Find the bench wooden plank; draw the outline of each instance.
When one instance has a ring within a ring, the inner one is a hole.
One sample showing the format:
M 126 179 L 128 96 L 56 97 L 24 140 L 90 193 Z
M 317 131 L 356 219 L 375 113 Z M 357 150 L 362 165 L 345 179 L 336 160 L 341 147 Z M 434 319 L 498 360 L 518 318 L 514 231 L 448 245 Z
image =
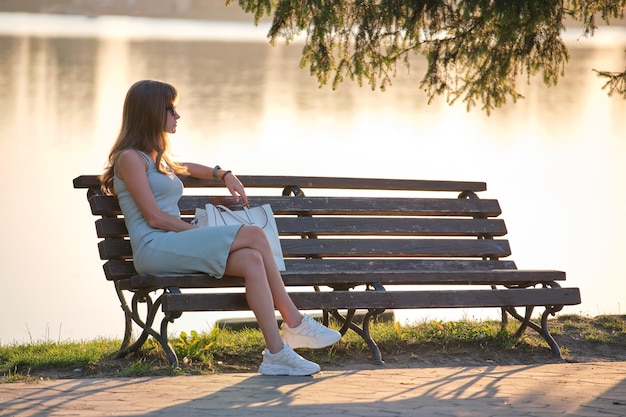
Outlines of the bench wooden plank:
M 488 217 L 496 217 L 502 213 L 497 200 L 485 199 L 444 199 L 422 198 L 374 198 L 362 197 L 358 198 L 334 197 L 330 200 L 326 197 L 249 197 L 250 204 L 254 206 L 269 203 L 276 215 L 339 215 L 343 214 L 375 216 L 388 215 L 415 216 L 437 216 Z M 182 215 L 193 215 L 196 208 L 203 207 L 208 203 L 215 204 L 221 204 L 231 207 L 236 207 L 237 203 L 230 197 L 210 196 L 182 196 L 179 205 Z M 116 198 L 111 196 L 95 195 L 89 198 L 92 214 L 104 216 L 117 216 L 122 214 Z
M 469 290 L 405 291 L 334 291 L 307 293 L 290 292 L 290 295 L 299 309 L 306 310 L 337 309 L 355 308 L 360 309 L 383 308 L 403 309 L 410 308 L 484 308 L 507 306 L 511 307 L 565 305 L 572 305 L 580 303 L 580 291 L 576 288 L 538 288 L 536 289 Z M 163 302 L 163 310 L 167 312 L 188 311 L 210 311 L 249 310 L 244 293 L 216 293 L 194 294 L 165 294 Z
M 494 270 L 515 270 L 517 265 L 511 260 L 446 259 L 334 259 L 285 259 L 287 270 L 282 275 L 288 277 L 297 274 L 308 274 L 314 276 L 321 271 L 335 271 L 337 275 L 350 274 L 360 274 L 370 276 L 384 275 L 391 271 L 395 272 L 400 271 L 416 272 L 420 271 L 426 274 L 433 272 L 458 272 L 462 275 L 473 271 L 482 272 L 488 272 Z M 118 259 L 108 260 L 104 265 L 105 277 L 110 280 L 120 280 L 130 278 L 137 274 L 132 262 Z M 211 285 L 214 280 L 207 280 L 206 276 L 201 275 L 204 285 Z M 173 276 L 179 278 L 181 274 L 159 274 L 165 276 Z M 191 276 L 195 274 L 183 275 L 182 281 L 187 276 Z M 173 284 L 164 284 L 164 288 Z
M 511 252 L 508 241 L 491 239 L 383 239 L 358 239 L 282 239 L 281 244 L 284 257 L 305 257 L 309 256 L 326 257 L 423 257 L 501 257 L 509 256 Z M 105 260 L 118 258 L 128 259 L 133 255 L 130 241 L 122 239 L 108 239 L 98 243 L 101 259 Z
M 428 272 L 447 271 L 489 271 L 499 269 L 517 269 L 513 260 L 469 259 L 457 259 L 453 258 L 437 259 L 405 259 L 341 259 L 337 258 L 317 259 L 296 259 L 286 259 L 287 272 L 294 271 L 311 272 L 332 270 L 337 271 L 354 271 L 367 272 L 375 270 L 384 271 L 411 270 Z
M 336 197 L 253 197 L 249 199 L 251 205 L 270 204 L 276 215 L 299 215 L 303 214 L 318 215 L 365 215 L 369 216 L 386 215 L 417 216 L 438 216 L 495 217 L 501 214 L 501 209 L 497 200 L 485 199 L 472 199 L 416 198 L 402 198 Z M 210 203 L 212 199 L 205 197 L 189 196 L 189 198 L 181 199 L 179 206 L 183 214 L 192 214 L 197 207 L 203 207 L 206 203 Z M 229 206 L 237 206 L 229 196 L 226 200 Z
M 300 271 L 283 273 L 283 280 L 287 286 L 326 286 L 332 288 L 343 286 L 354 287 L 360 285 L 378 283 L 385 285 L 435 285 L 439 286 L 452 285 L 484 285 L 521 286 L 526 287 L 552 281 L 565 281 L 565 273 L 561 271 L 545 270 L 536 271 L 530 270 L 454 271 L 439 271 L 403 270 L 405 271 L 373 270 L 368 272 L 356 271 L 319 271 L 307 273 Z M 177 287 L 182 289 L 189 288 L 219 288 L 244 287 L 243 278 L 226 276 L 220 279 L 212 279 L 203 274 L 141 274 L 120 282 L 122 289 L 139 289 Z
M 372 235 L 421 236 L 502 236 L 506 234 L 506 227 L 502 219 L 468 219 L 446 218 L 380 218 L 366 217 L 362 218 L 314 217 L 305 218 L 299 217 L 277 217 L 276 221 L 280 235 L 297 236 L 304 234 L 321 236 L 338 235 Z M 121 238 L 128 235 L 125 223 L 122 218 L 106 218 L 95 221 L 98 238 Z
M 507 240 L 475 239 L 373 239 L 287 239 L 281 240 L 284 257 L 300 257 L 313 256 L 324 257 L 347 256 L 352 257 L 367 256 L 382 257 L 386 256 L 393 257 L 503 257 L 512 254 Z
M 256 176 L 238 175 L 238 177 L 246 187 L 267 188 L 281 188 L 286 186 L 297 186 L 302 188 L 331 189 L 391 190 L 446 191 L 458 192 L 465 191 L 473 191 L 477 192 L 486 190 L 486 184 L 482 182 L 448 181 L 418 180 L 390 179 L 333 177 L 283 176 Z M 182 178 L 186 187 L 203 187 L 208 181 L 188 178 Z M 217 186 L 224 186 L 219 181 Z
M 402 190 L 419 191 L 447 191 L 456 192 L 469 191 L 478 192 L 486 190 L 486 183 L 482 182 L 454 181 L 426 180 L 391 179 L 333 177 L 299 176 L 260 176 L 236 175 L 246 187 L 263 188 L 283 188 L 287 186 L 298 186 L 304 188 L 329 189 L 344 189 L 387 190 L 398 191 Z M 197 179 L 182 176 L 181 179 L 186 187 L 193 188 L 218 187 L 224 188 L 223 181 L 207 179 Z M 100 183 L 97 175 L 83 175 L 74 179 L 74 188 L 99 189 Z
M 280 234 L 289 235 L 312 234 L 319 236 L 338 235 L 384 235 L 409 236 L 504 236 L 507 231 L 503 220 L 499 219 L 415 218 L 375 218 L 371 217 L 357 218 L 314 217 L 308 218 L 284 218 L 278 217 L 276 221 Z

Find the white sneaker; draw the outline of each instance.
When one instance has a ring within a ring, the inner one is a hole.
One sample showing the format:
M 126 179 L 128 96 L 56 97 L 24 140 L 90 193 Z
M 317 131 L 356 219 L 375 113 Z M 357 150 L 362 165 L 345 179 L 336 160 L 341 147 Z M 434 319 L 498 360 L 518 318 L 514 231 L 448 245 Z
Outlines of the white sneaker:
M 287 324 L 283 322 L 282 327 L 282 338 L 283 342 L 288 344 L 293 348 L 321 348 L 329 346 L 335 343 L 341 339 L 341 334 L 337 331 L 328 328 L 323 325 L 308 315 L 304 314 L 301 324 L 295 328 L 290 328 Z
M 305 359 L 298 354 L 286 343 L 283 349 L 279 352 L 275 354 L 270 353 L 266 348 L 263 354 L 263 361 L 259 368 L 259 372 L 264 375 L 278 375 L 301 376 L 307 376 L 319 372 L 321 369 L 319 365 Z

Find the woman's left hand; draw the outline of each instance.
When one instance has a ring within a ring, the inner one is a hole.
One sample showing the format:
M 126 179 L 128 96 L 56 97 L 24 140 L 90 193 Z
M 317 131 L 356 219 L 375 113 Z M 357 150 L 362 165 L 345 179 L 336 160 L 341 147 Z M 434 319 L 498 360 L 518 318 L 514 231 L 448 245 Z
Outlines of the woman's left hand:
M 239 179 L 232 173 L 228 173 L 224 178 L 225 184 L 229 191 L 233 197 L 237 202 L 242 201 L 240 202 L 245 206 L 249 205 L 248 204 L 247 196 L 243 185 Z

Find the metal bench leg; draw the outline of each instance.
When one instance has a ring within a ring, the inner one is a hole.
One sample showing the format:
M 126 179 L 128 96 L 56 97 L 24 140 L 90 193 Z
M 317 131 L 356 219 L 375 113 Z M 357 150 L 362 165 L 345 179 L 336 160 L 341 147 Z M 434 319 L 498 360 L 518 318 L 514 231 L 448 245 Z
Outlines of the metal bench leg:
M 562 309 L 563 306 L 547 306 L 541 317 L 541 325 L 538 325 L 528 318 L 528 311 L 532 311 L 532 307 L 527 308 L 527 313 L 525 318 L 520 315 L 512 308 L 507 309 L 508 313 L 522 323 L 519 328 L 514 337 L 518 338 L 522 335 L 524 330 L 528 327 L 534 330 L 541 335 L 548 344 L 554 354 L 558 359 L 562 359 L 560 348 L 558 344 L 551 334 L 547 323 L 549 316 L 554 314 Z
M 150 335 L 158 335 L 158 333 L 151 328 L 161 302 L 160 297 L 153 301 L 149 291 L 139 291 L 134 293 L 131 304 L 130 316 L 133 322 L 137 324 L 142 330 L 142 332 L 135 342 L 130 345 L 123 351 L 118 352 L 118 357 L 124 357 L 139 350 Z M 141 303 L 146 303 L 146 320 L 145 322 L 140 318 L 139 305 Z
M 520 321 L 520 325 L 514 335 L 514 339 L 519 339 L 523 335 L 525 331 L 532 323 L 532 313 L 534 310 L 534 306 L 525 306 L 525 313 L 523 318 L 519 315 L 514 316 Z M 512 311 L 517 311 L 513 308 L 511 308 Z M 504 310 L 507 311 L 509 310 Z
M 179 364 L 178 359 L 168 340 L 167 325 L 176 318 L 180 317 L 181 313 L 167 313 L 161 322 L 160 331 L 153 330 L 153 324 L 157 314 L 162 304 L 163 295 L 169 291 L 177 291 L 177 289 L 165 289 L 162 294 L 153 301 L 150 294 L 151 290 L 139 291 L 134 294 L 131 302 L 132 308 L 129 307 L 120 290 L 119 294 L 123 302 L 123 307 L 127 320 L 124 340 L 122 345 L 115 358 L 122 358 L 138 351 L 151 335 L 160 345 L 167 357 L 170 364 L 177 368 Z M 130 344 L 132 321 L 142 329 L 142 332 L 135 342 Z M 140 317 L 139 308 L 139 303 L 146 303 L 146 319 L 145 321 Z
M 161 329 L 159 337 L 157 339 L 166 355 L 171 366 L 175 368 L 179 368 L 179 362 L 176 354 L 172 347 L 169 343 L 167 334 L 167 327 L 170 322 L 173 322 L 173 319 L 167 315 L 163 319 L 161 323 Z
M 359 327 L 354 321 L 356 309 L 348 309 L 345 317 L 340 314 L 337 309 L 329 310 L 333 317 L 339 321 L 342 325 L 340 332 L 343 336 L 350 328 L 352 330 L 362 337 L 368 346 L 374 358 L 374 363 L 378 365 L 384 365 L 381 351 L 371 336 L 370 329 L 370 324 L 378 315 L 382 314 L 385 310 L 384 308 L 379 308 L 375 309 L 368 309 L 368 312 L 364 315 L 362 327 Z M 379 283 L 366 284 L 366 291 L 386 291 L 383 285 Z M 336 291 L 342 288 L 335 288 Z
M 382 358 L 381 352 L 379 348 L 375 342 L 371 337 L 369 328 L 370 324 L 375 318 L 375 317 L 384 312 L 384 309 L 370 309 L 365 315 L 363 321 L 363 332 L 362 336 L 368 345 L 369 348 L 374 357 L 374 363 L 378 365 L 384 365 L 385 363 Z
M 361 330 L 354 323 L 354 317 L 357 309 L 348 309 L 345 317 L 340 314 L 338 310 L 331 310 L 331 313 L 342 325 L 339 331 L 344 336 L 348 330 L 354 326 L 359 331 Z
M 554 315 L 563 308 L 563 305 L 551 305 L 546 307 L 541 317 L 541 323 L 539 325 L 532 321 L 531 316 L 534 306 L 527 306 L 525 316 L 521 317 L 513 307 L 506 308 L 507 312 L 521 323 L 519 328 L 514 336 L 517 340 L 523 334 L 526 328 L 530 328 L 540 334 L 548 344 L 554 355 L 561 360 L 563 359 L 561 353 L 559 345 L 553 337 L 550 332 L 548 324 L 548 319 L 550 315 Z M 554 285 L 559 286 L 555 282 Z
M 559 345 L 550 333 L 547 322 L 549 315 L 554 315 L 558 311 L 562 310 L 562 306 L 557 307 L 558 309 L 554 310 L 554 305 L 544 311 L 541 321 L 541 332 L 540 332 L 549 345 L 553 352 L 556 357 L 561 360 L 563 359 L 561 353 Z
M 122 358 L 121 352 L 126 351 L 131 344 L 132 332 L 132 320 L 131 318 L 132 314 L 127 302 L 124 294 L 119 287 L 119 284 L 116 280 L 115 285 L 115 289 L 121 304 L 121 307 L 124 313 L 125 324 L 124 337 L 122 343 L 118 352 L 115 358 Z
M 378 365 L 384 365 L 381 351 L 371 336 L 369 328 L 371 321 L 378 315 L 383 313 L 384 309 L 370 309 L 364 316 L 363 323 L 361 329 L 355 322 L 354 324 L 355 309 L 349 309 L 345 317 L 341 315 L 338 310 L 331 310 L 331 315 L 343 325 L 339 333 L 344 334 L 350 329 L 357 333 L 357 334 L 363 338 L 374 358 L 374 363 Z

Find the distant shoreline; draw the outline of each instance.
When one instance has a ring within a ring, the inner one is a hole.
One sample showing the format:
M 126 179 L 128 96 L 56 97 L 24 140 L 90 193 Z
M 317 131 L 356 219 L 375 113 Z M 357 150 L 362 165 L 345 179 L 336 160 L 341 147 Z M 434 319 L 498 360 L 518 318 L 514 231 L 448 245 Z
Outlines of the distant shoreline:
M 167 7 L 152 7 L 148 11 L 138 8 L 132 8 L 117 6 L 100 7 L 96 6 L 84 8 L 79 5 L 69 4 L 54 4 L 40 7 L 40 8 L 16 7 L 12 7 L 3 6 L 0 2 L 0 12 L 5 13 L 28 13 L 32 14 L 71 15 L 91 17 L 108 16 L 121 16 L 147 18 L 160 18 L 204 20 L 247 21 L 252 22 L 255 20 L 253 14 L 244 12 L 237 4 L 227 6 L 222 3 L 209 2 L 201 9 L 196 8 L 192 9 L 187 8 Z
M 0 13 L 22 13 L 84 16 L 89 17 L 110 16 L 171 19 L 201 20 L 254 22 L 254 13 L 245 13 L 237 3 L 226 6 L 223 2 L 207 1 L 202 8 L 196 7 L 191 8 L 178 6 L 155 5 L 148 10 L 137 8 L 118 6 L 98 6 L 96 1 L 92 7 L 83 7 L 89 5 L 63 4 L 55 4 L 38 7 L 8 7 L 0 2 Z M 598 29 L 605 27 L 626 27 L 626 19 L 620 20 L 612 19 L 609 26 L 598 20 Z M 565 28 L 581 28 L 581 23 L 568 18 L 564 22 Z M 272 16 L 264 16 L 261 21 L 271 20 Z

